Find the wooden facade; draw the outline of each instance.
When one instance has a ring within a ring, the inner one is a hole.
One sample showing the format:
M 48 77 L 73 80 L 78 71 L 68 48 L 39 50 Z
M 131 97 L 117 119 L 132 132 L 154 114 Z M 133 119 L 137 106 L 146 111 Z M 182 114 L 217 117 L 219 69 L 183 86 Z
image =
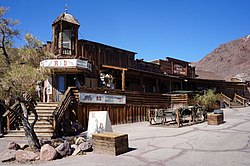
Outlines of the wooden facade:
M 131 92 L 119 90 L 114 90 L 99 88 L 93 88 L 80 87 L 76 88 L 73 88 L 72 91 L 77 102 L 78 103 L 74 111 L 76 111 L 76 118 L 78 122 L 82 124 L 85 129 L 88 124 L 89 111 L 108 111 L 112 126 L 113 125 L 118 124 L 122 124 L 138 122 L 145 121 L 147 117 L 147 113 L 149 109 L 161 108 L 166 109 L 172 107 L 176 104 L 188 105 L 190 101 L 189 100 L 190 97 L 186 94 L 170 95 L 172 94 L 165 95 L 161 94 L 147 93 L 135 92 Z M 98 104 L 84 103 L 79 102 L 79 93 L 107 94 L 112 95 L 121 95 L 126 96 L 126 104 L 106 104 L 102 103 Z
M 195 68 L 188 62 L 168 57 L 164 60 L 161 59 L 150 62 L 146 62 L 135 58 L 136 54 L 135 52 L 122 49 L 96 42 L 83 39 L 78 40 L 78 30 L 80 26 L 79 22 L 70 14 L 64 13 L 59 16 L 52 24 L 53 34 L 53 41 L 48 43 L 44 48 L 54 53 L 55 57 L 47 67 L 51 67 L 53 75 L 49 83 L 44 86 L 44 102 L 54 101 L 59 102 L 62 98 L 68 87 L 78 87 L 79 91 L 76 93 L 87 92 L 93 90 L 92 93 L 103 93 L 107 91 L 111 94 L 118 94 L 126 95 L 127 101 L 126 105 L 94 104 L 87 103 L 83 104 L 79 103 L 76 108 L 77 114 L 77 119 L 85 128 L 87 125 L 89 112 L 105 110 L 109 112 L 110 117 L 112 124 L 119 124 L 142 121 L 146 120 L 146 113 L 149 108 L 169 108 L 175 99 L 168 95 L 161 94 L 175 93 L 177 91 L 197 91 L 209 89 L 216 89 L 219 93 L 232 88 L 234 92 L 244 93 L 246 89 L 245 84 L 227 82 L 223 80 L 217 80 L 195 79 Z M 183 98 L 180 95 L 175 102 L 188 104 L 189 98 Z M 52 88 L 50 93 L 48 93 L 48 84 Z M 70 66 L 73 60 L 78 63 Z M 61 67 L 59 64 L 60 59 Z

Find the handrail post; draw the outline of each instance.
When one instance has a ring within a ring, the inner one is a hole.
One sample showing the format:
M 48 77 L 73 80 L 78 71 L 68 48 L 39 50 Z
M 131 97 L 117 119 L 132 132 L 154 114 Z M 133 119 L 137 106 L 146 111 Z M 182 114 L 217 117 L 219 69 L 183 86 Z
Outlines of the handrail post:
M 10 131 L 10 113 L 8 113 L 7 118 L 7 131 Z

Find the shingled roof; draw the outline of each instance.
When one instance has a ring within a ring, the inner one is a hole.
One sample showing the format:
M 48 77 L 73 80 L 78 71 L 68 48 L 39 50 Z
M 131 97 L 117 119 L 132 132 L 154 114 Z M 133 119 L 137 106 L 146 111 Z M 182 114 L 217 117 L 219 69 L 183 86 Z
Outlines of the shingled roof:
M 71 15 L 67 13 L 62 13 L 61 15 L 56 18 L 52 25 L 53 25 L 60 21 L 65 21 L 70 23 L 75 24 L 79 26 L 80 26 L 80 24 L 77 19 L 76 19 Z
M 195 70 L 197 71 L 195 71 L 196 75 L 196 78 L 200 79 L 215 80 L 224 80 L 222 77 L 210 71 Z

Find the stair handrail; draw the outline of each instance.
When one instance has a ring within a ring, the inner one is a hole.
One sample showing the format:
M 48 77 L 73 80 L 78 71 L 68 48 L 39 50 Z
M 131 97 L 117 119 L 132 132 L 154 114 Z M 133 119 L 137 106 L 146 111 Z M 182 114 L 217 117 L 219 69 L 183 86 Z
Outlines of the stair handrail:
M 3 117 L 6 117 L 7 121 L 7 130 L 9 131 L 11 129 L 11 125 L 14 125 L 15 122 L 17 122 L 18 116 L 16 113 L 17 112 L 21 112 L 21 107 L 19 102 L 17 101 L 10 107 L 6 107 L 6 104 L 5 107 L 7 109 L 5 113 L 4 112 Z
M 22 110 L 20 104 L 19 100 L 18 102 L 17 100 L 13 105 L 9 107 L 3 103 L 4 107 L 5 105 L 6 111 L 3 115 L 3 117 L 8 117 L 6 118 L 7 120 L 7 129 L 8 131 L 12 128 L 10 127 L 16 123 L 16 127 L 18 127 L 19 124 L 17 124 L 18 122 L 19 117 L 20 119 L 20 112 L 22 115 Z M 24 92 L 23 94 L 22 92 L 22 96 L 26 99 L 24 100 L 29 101 L 25 103 L 25 104 L 27 108 L 32 107 L 30 106 L 34 107 L 34 103 L 36 106 L 36 102 L 34 102 L 33 98 L 28 93 Z M 32 105 L 29 104 L 30 100 L 32 103 Z
M 230 108 L 231 104 L 232 99 L 221 92 L 221 98 L 223 101 L 224 103 L 225 101 L 226 105 L 227 103 Z
M 61 100 L 58 104 L 54 112 L 53 113 L 53 127 L 56 132 L 57 132 L 59 125 L 65 113 L 68 109 L 68 108 L 72 103 L 74 99 L 75 101 L 75 97 L 72 92 L 72 90 L 76 87 L 68 87 L 63 96 Z
M 241 96 L 236 93 L 234 95 L 234 101 L 237 102 L 238 102 L 244 106 L 245 106 L 245 105 L 247 101 L 247 99 Z

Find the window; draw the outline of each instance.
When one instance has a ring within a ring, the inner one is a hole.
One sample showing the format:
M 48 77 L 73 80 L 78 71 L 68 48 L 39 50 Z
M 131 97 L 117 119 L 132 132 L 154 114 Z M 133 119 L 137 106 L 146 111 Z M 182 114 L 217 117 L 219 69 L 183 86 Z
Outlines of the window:
M 68 55 L 72 54 L 71 53 L 71 31 L 69 30 L 65 30 L 62 32 L 60 32 L 59 37 L 59 47 L 60 49 L 62 45 L 63 53 L 63 54 Z M 61 45 L 61 38 L 62 36 L 62 40 L 63 40 Z
M 63 31 L 63 48 L 71 49 L 71 34 L 70 30 L 67 30 Z

